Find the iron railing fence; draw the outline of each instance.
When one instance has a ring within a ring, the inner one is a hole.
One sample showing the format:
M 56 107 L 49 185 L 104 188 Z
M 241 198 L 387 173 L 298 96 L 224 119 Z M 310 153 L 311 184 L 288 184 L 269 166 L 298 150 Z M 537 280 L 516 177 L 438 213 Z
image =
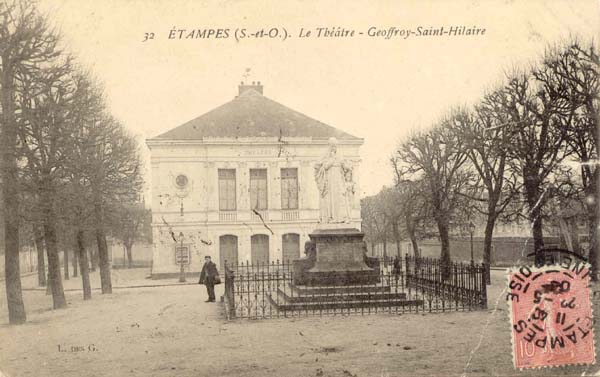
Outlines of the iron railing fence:
M 396 264 L 400 264 L 408 258 L 414 261 L 414 256 L 410 256 L 407 253 L 404 258 L 393 256 L 388 256 L 378 257 L 381 265 L 382 266 L 389 269 L 393 269 Z M 489 285 L 491 284 L 490 264 L 480 263 L 482 264 L 475 263 L 471 263 L 471 265 L 475 265 L 478 269 L 483 266 L 485 270 L 484 272 L 486 275 L 486 284 Z M 428 264 L 435 263 L 436 260 L 438 264 L 440 259 L 433 258 L 417 258 Z M 452 266 L 465 266 L 470 263 L 463 261 L 451 261 Z
M 442 304 L 448 301 L 454 302 L 456 308 L 461 303 L 464 308 L 472 309 L 487 308 L 487 284 L 489 268 L 483 264 L 457 262 L 443 263 L 438 259 L 428 258 L 417 258 L 407 255 L 404 259 L 404 269 L 406 276 L 406 285 L 410 288 L 422 290 L 426 295 L 443 298 Z
M 308 316 L 348 315 L 353 314 L 429 312 L 472 310 L 487 308 L 487 301 L 484 266 L 451 262 L 446 270 L 439 260 L 406 256 L 389 263 L 380 263 L 378 278 L 376 283 L 350 286 L 293 285 L 293 267 L 291 262 L 243 263 L 236 265 L 225 265 L 225 287 L 224 300 L 228 319 L 247 318 L 251 319 Z

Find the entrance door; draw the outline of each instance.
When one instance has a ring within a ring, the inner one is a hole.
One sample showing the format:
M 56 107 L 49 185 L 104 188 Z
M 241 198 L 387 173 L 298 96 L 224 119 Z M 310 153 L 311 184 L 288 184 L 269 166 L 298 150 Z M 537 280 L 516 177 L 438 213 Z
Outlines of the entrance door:
M 269 237 L 266 235 L 259 234 L 251 236 L 251 261 L 253 265 L 259 264 L 264 264 L 269 262 Z
M 300 258 L 300 252 L 299 235 L 293 233 L 283 234 L 282 241 L 282 254 L 283 262 L 288 263 L 299 258 Z
M 221 270 L 223 270 L 225 261 L 227 261 L 228 266 L 236 266 L 238 262 L 238 243 L 237 236 L 233 235 L 224 235 L 219 237 L 219 265 Z

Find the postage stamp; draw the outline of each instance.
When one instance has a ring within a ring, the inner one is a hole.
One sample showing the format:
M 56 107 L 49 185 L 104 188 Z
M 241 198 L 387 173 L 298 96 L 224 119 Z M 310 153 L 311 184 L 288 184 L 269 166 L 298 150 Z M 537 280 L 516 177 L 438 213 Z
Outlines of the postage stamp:
M 516 368 L 533 368 L 562 366 L 576 364 L 595 364 L 595 359 L 592 306 L 589 286 L 590 278 L 589 264 L 579 261 L 568 261 L 560 264 L 540 267 L 523 267 L 509 271 L 507 300 L 509 304 L 509 312 L 512 336 L 513 363 Z

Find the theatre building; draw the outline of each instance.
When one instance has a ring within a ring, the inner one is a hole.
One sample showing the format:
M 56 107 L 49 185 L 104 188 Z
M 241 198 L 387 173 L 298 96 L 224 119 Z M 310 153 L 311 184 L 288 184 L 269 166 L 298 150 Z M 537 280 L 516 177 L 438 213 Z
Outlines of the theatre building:
M 237 96 L 223 105 L 163 134 L 147 140 L 151 155 L 153 252 L 152 275 L 156 278 L 180 272 L 180 263 L 184 263 L 186 272 L 199 272 L 208 254 L 221 269 L 225 260 L 229 263 L 292 260 L 302 256 L 304 243 L 319 221 L 319 194 L 314 175 L 314 165 L 327 153 L 329 138 L 336 137 L 338 154 L 351 163 L 354 175 L 355 187 L 349 227 L 360 229 L 360 212 L 358 167 L 360 162 L 359 149 L 364 140 L 295 111 L 264 96 L 262 84 L 239 84 Z

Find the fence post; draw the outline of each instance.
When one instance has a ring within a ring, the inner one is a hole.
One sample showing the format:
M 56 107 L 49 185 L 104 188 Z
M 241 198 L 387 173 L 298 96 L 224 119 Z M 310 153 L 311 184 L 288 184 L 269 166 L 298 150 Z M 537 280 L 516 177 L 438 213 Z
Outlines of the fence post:
M 489 269 L 488 270 L 489 266 L 482 262 L 481 284 L 481 297 L 482 303 L 481 307 L 484 309 L 487 309 L 487 281 Z
M 225 294 L 228 307 L 228 314 L 227 312 L 228 319 L 232 319 L 236 317 L 235 307 L 234 286 L 234 281 L 233 270 L 230 269 L 226 260 L 224 264 L 225 274 Z

